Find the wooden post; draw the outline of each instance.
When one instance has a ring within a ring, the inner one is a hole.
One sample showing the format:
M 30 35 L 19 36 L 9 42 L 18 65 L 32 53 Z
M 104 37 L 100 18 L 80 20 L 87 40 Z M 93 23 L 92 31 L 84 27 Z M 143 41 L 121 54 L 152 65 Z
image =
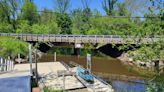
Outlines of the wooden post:
M 54 62 L 56 62 L 56 52 L 54 52 Z

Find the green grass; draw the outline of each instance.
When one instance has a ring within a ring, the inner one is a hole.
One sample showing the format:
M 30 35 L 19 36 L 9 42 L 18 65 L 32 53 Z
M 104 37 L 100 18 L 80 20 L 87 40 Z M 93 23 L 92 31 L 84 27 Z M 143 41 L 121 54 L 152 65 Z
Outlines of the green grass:
M 56 90 L 52 88 L 46 87 L 44 88 L 44 92 L 66 92 L 68 91 L 60 90 Z

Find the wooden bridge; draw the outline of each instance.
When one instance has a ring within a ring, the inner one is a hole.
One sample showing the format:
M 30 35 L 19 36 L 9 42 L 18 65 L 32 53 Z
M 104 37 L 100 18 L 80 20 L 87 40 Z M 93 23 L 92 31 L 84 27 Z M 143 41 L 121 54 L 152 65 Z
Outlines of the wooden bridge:
M 127 43 L 136 44 L 141 43 L 150 44 L 156 41 L 164 41 L 164 38 L 158 37 L 152 37 L 154 38 L 148 37 L 144 37 L 144 38 L 133 36 L 125 36 L 125 37 L 117 35 L 63 35 L 47 34 L 18 34 L 4 33 L 0 33 L 0 36 L 6 36 L 15 37 L 24 41 L 28 41 L 41 42 L 58 42 L 75 43 L 94 43 L 92 44 L 99 43 L 107 44 L 111 43 L 122 44 Z

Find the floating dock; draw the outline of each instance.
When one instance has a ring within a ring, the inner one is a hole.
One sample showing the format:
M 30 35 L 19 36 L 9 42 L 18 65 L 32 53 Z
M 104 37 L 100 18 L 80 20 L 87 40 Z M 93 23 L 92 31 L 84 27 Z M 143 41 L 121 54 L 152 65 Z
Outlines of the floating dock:
M 86 87 L 85 86 L 68 70 L 67 69 L 62 63 L 58 62 L 47 62 L 45 63 L 38 63 L 38 73 L 41 78 L 41 80 L 39 82 L 41 86 L 44 86 L 49 87 L 55 89 L 63 89 L 67 90 L 78 89 Z
M 84 85 L 80 82 L 79 81 L 75 76 L 72 76 L 72 75 L 62 63 L 58 62 L 47 62 L 45 63 L 39 63 L 37 64 L 38 70 L 38 74 L 40 78 L 39 83 L 39 85 L 41 88 L 48 87 L 58 90 L 63 89 L 67 90 L 76 89 L 84 88 Z M 31 65 L 27 64 L 17 64 L 15 68 L 16 70 L 20 70 L 24 71 L 26 70 L 30 70 L 29 67 Z M 34 70 L 35 67 L 35 64 L 33 62 L 32 66 Z M 63 75 L 64 73 L 64 77 Z
M 85 85 L 85 86 L 88 90 L 90 92 L 114 92 L 114 91 L 111 85 L 110 85 L 105 81 L 98 77 L 92 74 L 92 75 L 94 78 L 94 82 L 95 83 L 91 84 L 87 82 L 79 76 L 76 76 L 79 81 L 84 85 Z M 72 72 L 76 72 L 76 68 L 78 68 L 76 67 L 72 69 Z M 79 67 L 81 66 L 77 66 Z
M 94 77 L 94 82 L 95 83 L 91 84 L 87 82 L 75 73 L 76 69 L 76 67 L 72 68 L 70 67 L 66 64 L 62 62 L 47 62 L 43 63 L 38 63 L 37 65 L 38 69 L 39 81 L 39 87 L 44 88 L 44 87 L 48 87 L 53 89 L 60 90 L 62 89 L 67 90 L 70 92 L 105 92 L 114 92 L 111 85 L 110 85 L 101 79 L 93 75 Z M 33 75 L 30 75 L 30 64 L 18 64 L 14 66 L 14 71 L 9 73 L 3 74 L 0 77 L 4 77 L 6 78 L 8 76 L 12 77 L 17 76 L 29 76 L 31 77 Z M 33 62 L 32 66 L 33 70 L 35 68 L 35 64 Z M 22 92 L 26 92 L 24 91 L 19 91 Z M 30 81 L 29 79 L 28 81 Z

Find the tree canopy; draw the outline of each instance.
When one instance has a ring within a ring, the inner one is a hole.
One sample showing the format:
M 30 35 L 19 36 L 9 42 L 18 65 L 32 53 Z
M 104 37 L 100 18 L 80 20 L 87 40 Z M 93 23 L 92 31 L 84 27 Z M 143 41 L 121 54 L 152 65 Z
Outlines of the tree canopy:
M 131 35 L 139 37 L 144 37 L 146 36 L 153 37 L 157 35 L 161 37 L 164 35 L 164 9 L 161 0 L 124 0 L 121 2 L 118 0 L 101 0 L 102 4 L 102 8 L 106 13 L 106 15 L 102 15 L 97 9 L 91 10 L 90 5 L 94 0 L 81 0 L 82 6 L 84 7 L 70 10 L 71 5 L 70 0 L 54 0 L 55 9 L 51 10 L 52 9 L 43 8 L 43 10 L 38 10 L 35 3 L 31 0 L 24 0 L 22 3 L 21 0 L 0 0 L 0 33 L 21 33 L 44 34 L 74 34 L 97 35 L 120 35 L 124 36 Z M 163 45 L 158 42 L 153 45 L 149 46 L 142 45 L 144 46 L 136 52 L 142 53 L 144 49 L 145 51 L 153 49 L 155 53 L 149 53 L 148 54 L 156 55 L 156 52 L 163 53 Z M 160 45 L 160 48 L 153 48 L 157 46 Z

